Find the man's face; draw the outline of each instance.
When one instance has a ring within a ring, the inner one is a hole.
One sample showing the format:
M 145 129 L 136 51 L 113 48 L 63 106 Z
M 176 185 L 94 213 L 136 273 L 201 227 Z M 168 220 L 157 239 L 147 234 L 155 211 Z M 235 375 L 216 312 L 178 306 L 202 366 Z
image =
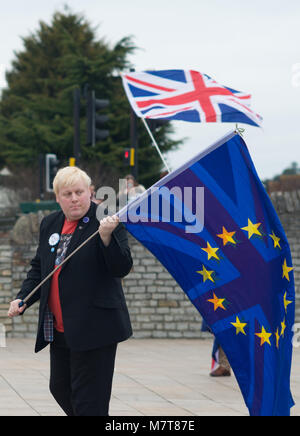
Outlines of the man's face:
M 90 203 L 91 191 L 82 180 L 70 186 L 61 188 L 56 196 L 56 201 L 59 203 L 64 214 L 69 221 L 73 221 L 81 219 L 87 212 L 90 207 Z

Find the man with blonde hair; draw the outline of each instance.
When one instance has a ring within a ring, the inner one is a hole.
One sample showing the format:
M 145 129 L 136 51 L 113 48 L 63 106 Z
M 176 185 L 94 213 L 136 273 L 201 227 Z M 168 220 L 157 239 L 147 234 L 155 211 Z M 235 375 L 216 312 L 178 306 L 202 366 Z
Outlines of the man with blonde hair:
M 68 416 L 99 416 L 108 415 L 117 343 L 126 340 L 132 333 L 130 320 L 120 279 L 128 274 L 132 266 L 132 261 L 125 228 L 116 216 L 101 219 L 100 226 L 96 218 L 96 204 L 92 202 L 90 189 L 91 179 L 85 172 L 76 167 L 66 167 L 58 171 L 53 183 L 56 200 L 60 205 L 61 211 L 55 212 L 44 218 L 41 224 L 39 244 L 30 269 L 16 298 L 10 305 L 8 316 L 13 317 L 21 314 L 36 301 L 40 299 L 38 330 L 35 351 L 38 352 L 50 343 L 50 390 L 56 400 Z M 99 235 L 93 238 L 61 267 L 57 269 L 51 279 L 44 283 L 38 292 L 29 299 L 26 305 L 19 307 L 19 303 L 68 255 L 99 228 Z

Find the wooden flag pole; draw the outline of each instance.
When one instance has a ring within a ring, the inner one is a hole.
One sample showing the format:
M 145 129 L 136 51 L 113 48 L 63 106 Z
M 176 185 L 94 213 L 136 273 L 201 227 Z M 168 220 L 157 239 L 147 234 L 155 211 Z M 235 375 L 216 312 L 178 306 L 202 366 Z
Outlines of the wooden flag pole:
M 58 269 L 64 265 L 74 254 L 78 251 L 89 241 L 99 233 L 98 229 L 97 231 L 92 234 L 69 255 L 46 276 L 29 294 L 19 303 L 19 307 L 22 307 L 39 289 L 48 279 L 52 277 L 52 276 L 56 271 Z
M 98 229 L 96 232 L 89 237 L 80 245 L 68 256 L 47 275 L 29 294 L 19 303 L 19 307 L 22 307 L 40 288 L 47 280 L 51 278 L 57 269 L 61 267 L 78 251 L 90 240 L 98 234 Z M 142 120 L 155 148 L 156 148 L 159 155 L 168 172 L 170 173 L 171 172 L 169 167 L 161 152 L 149 127 L 144 118 L 142 116 Z M 121 213 L 127 206 L 125 206 L 122 210 L 117 213 L 117 215 Z
M 84 241 L 73 251 L 58 265 L 33 289 L 19 304 L 19 307 L 22 307 L 40 288 L 47 280 L 51 278 L 55 271 L 64 265 L 70 258 L 99 233 L 99 230 L 97 230 Z M 124 210 L 128 207 L 127 206 L 126 204 L 123 208 L 116 213 L 117 217 L 118 216 L 125 211 Z

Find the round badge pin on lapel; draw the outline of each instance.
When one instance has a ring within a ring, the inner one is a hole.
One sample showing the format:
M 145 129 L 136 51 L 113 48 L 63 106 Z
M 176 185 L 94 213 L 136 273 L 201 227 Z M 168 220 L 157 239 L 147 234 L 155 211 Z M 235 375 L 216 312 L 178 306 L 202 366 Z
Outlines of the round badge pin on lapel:
M 60 239 L 60 235 L 57 233 L 52 234 L 49 238 L 49 242 L 48 240 L 50 246 L 53 247 L 58 243 Z
M 87 216 L 83 218 L 83 223 L 87 224 L 89 221 L 89 216 L 88 218 Z

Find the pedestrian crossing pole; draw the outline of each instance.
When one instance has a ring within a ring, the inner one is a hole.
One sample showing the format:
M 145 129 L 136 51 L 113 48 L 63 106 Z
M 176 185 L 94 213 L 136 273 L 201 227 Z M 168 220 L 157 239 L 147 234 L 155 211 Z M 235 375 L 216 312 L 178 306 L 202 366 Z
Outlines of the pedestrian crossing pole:
M 133 110 L 131 108 L 130 121 L 130 166 L 132 170 L 133 175 L 137 181 L 138 177 L 138 146 L 137 125 L 137 119 L 135 114 Z

